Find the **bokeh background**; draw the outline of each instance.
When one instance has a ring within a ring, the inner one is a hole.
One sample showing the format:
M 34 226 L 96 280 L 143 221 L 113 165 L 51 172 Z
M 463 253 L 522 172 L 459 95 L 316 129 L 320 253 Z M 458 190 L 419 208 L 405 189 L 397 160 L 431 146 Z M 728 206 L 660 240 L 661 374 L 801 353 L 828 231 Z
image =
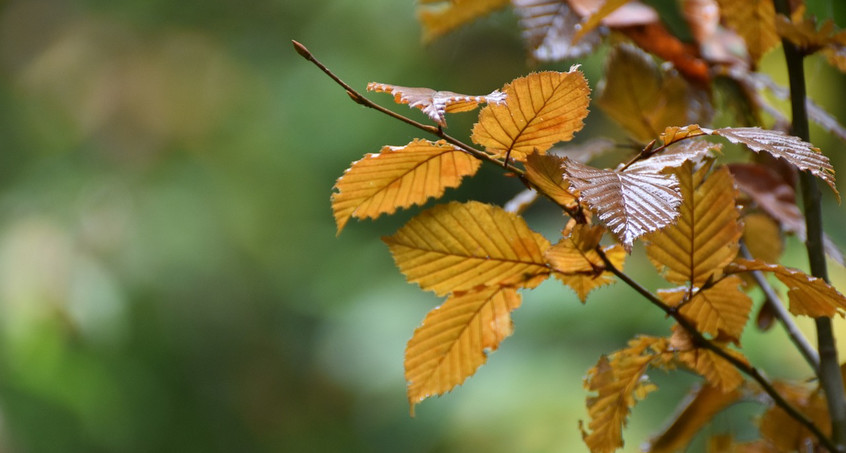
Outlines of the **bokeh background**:
M 569 290 L 551 281 L 527 295 L 514 316 L 516 331 L 466 385 L 446 396 L 424 402 L 411 419 L 404 391 L 402 355 L 411 331 L 439 300 L 405 282 L 381 241 L 419 208 L 375 221 L 352 222 L 337 239 L 330 208 L 331 187 L 350 162 L 385 145 L 401 145 L 420 135 L 415 130 L 351 102 L 344 92 L 292 50 L 290 39 L 301 41 L 349 83 L 363 89 L 369 80 L 482 94 L 534 69 L 528 65 L 513 15 L 504 11 L 424 47 L 411 1 L 157 0 L 6 0 L 0 8 L 0 451 L 19 452 L 251 452 L 584 452 L 576 423 L 585 416 L 581 378 L 602 353 L 621 348 L 634 333 L 667 334 L 668 321 L 623 285 L 601 289 L 583 306 Z M 654 374 L 661 389 L 636 408 L 626 435 L 630 452 L 662 425 L 695 376 Z M 764 334 L 750 330 L 743 342 L 753 362 L 775 376 L 805 377 L 809 371 L 778 329 Z M 493 169 L 486 169 L 447 198 L 503 203 L 522 187 Z M 845 79 L 817 58 L 807 61 L 812 96 L 843 120 Z M 758 405 L 746 403 L 718 417 L 706 435 L 730 429 L 749 434 Z M 526 213 L 531 225 L 554 240 L 563 218 L 543 202 Z M 595 109 L 577 140 L 602 135 L 622 138 L 621 132 Z M 846 245 L 843 210 L 826 193 L 831 236 Z M 660 284 L 637 248 L 629 264 L 630 273 L 653 288 Z M 814 128 L 814 139 L 844 170 L 843 143 Z M 601 76 L 601 54 L 581 62 L 593 87 Z M 778 82 L 786 81 L 777 50 L 764 63 Z M 472 113 L 451 119 L 451 132 L 466 136 Z M 794 240 L 787 242 L 792 265 L 804 268 L 803 253 Z M 846 288 L 843 268 L 834 267 L 833 279 Z M 832 15 L 824 1 L 813 7 Z M 673 2 L 651 2 L 668 11 Z M 389 95 L 373 95 L 388 106 Z

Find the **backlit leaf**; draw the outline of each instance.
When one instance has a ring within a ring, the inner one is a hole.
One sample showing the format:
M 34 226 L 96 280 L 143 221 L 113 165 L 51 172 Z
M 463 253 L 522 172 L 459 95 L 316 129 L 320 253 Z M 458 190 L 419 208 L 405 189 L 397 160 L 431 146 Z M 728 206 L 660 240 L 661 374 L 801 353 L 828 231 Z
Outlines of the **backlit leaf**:
M 819 451 L 815 446 L 819 444 L 816 436 L 809 431 L 777 405 L 773 405 L 762 416 L 760 422 L 760 432 L 762 437 L 767 440 L 779 451 L 800 451 L 808 449 L 812 451 Z M 795 408 L 804 415 L 827 435 L 830 431 L 830 423 L 825 399 L 821 393 L 807 387 L 785 382 L 774 382 L 773 384 L 777 391 Z
M 593 226 L 578 224 L 572 227 L 559 242 L 547 250 L 546 258 L 553 270 L 553 275 L 574 290 L 584 304 L 590 291 L 600 286 L 610 283 L 613 277 L 612 273 L 606 270 L 605 264 L 595 249 L 600 242 L 605 229 L 600 226 Z M 616 244 L 602 249 L 615 268 L 622 269 L 626 254 L 622 247 Z
M 664 273 L 664 279 L 677 284 L 691 283 L 695 286 L 701 286 L 710 279 L 718 279 L 722 274 L 722 268 L 735 258 L 738 248 L 738 240 L 743 232 L 737 220 L 739 215 L 735 205 L 735 191 L 730 173 L 724 166 L 708 174 L 709 166 L 704 166 L 696 171 L 691 163 L 686 163 L 676 173 L 683 200 L 679 209 L 680 214 L 676 223 L 647 237 L 647 254 L 655 266 Z
M 431 290 L 440 296 L 455 291 L 469 291 L 481 286 L 495 286 L 534 287 L 546 278 L 550 271 L 543 256 L 550 244 L 544 237 L 530 230 L 523 219 L 498 207 L 472 201 L 467 203 L 452 202 L 426 210 L 412 219 L 393 235 L 382 239 L 389 247 L 397 266 L 410 282 L 418 283 L 423 290 Z
M 796 137 L 787 135 L 779 131 L 756 128 L 724 128 L 712 130 L 703 128 L 706 133 L 723 136 L 733 143 L 739 143 L 756 152 L 763 151 L 786 161 L 800 169 L 808 171 L 828 184 L 834 192 L 839 202 L 839 195 L 835 185 L 834 170 L 828 158 L 811 144 Z
M 539 61 L 548 62 L 581 57 L 591 53 L 600 42 L 601 36 L 597 31 L 593 31 L 582 37 L 577 43 L 573 43 L 573 36 L 577 30 L 576 25 L 580 23 L 581 17 L 572 10 L 566 0 L 512 0 L 512 4 L 520 19 L 520 23 L 524 40 L 533 58 Z
M 660 139 L 664 145 L 669 145 L 681 140 L 688 139 L 688 138 L 701 136 L 705 134 L 696 123 L 691 125 L 681 127 L 677 126 L 671 126 L 666 128 L 664 132 L 661 132 Z
M 726 268 L 726 272 L 733 273 L 751 271 L 755 270 L 774 273 L 777 278 L 788 287 L 789 311 L 795 315 L 806 315 L 812 317 L 830 317 L 840 313 L 842 317 L 846 308 L 846 298 L 833 287 L 829 285 L 823 280 L 809 275 L 799 270 L 789 268 L 776 264 L 770 264 L 755 260 L 738 259 Z
M 700 332 L 716 336 L 720 334 L 727 336 L 733 340 L 738 341 L 745 326 L 752 306 L 752 301 L 739 287 L 743 282 L 738 276 L 730 276 L 720 280 L 712 286 L 697 290 L 689 300 L 685 298 L 689 291 L 687 286 L 672 290 L 663 290 L 658 293 L 670 307 L 682 304 L 679 313 L 694 324 Z
M 677 354 L 679 361 L 691 370 L 702 376 L 707 380 L 709 384 L 720 389 L 724 393 L 730 392 L 738 388 L 743 382 L 743 377 L 737 369 L 729 362 L 710 350 L 702 348 L 699 348 L 688 351 L 684 351 Z M 746 360 L 741 353 L 731 349 L 722 348 L 725 352 L 746 363 Z
M 600 221 L 620 240 L 626 250 L 630 251 L 634 241 L 644 234 L 661 229 L 671 223 L 678 215 L 677 209 L 681 201 L 681 196 L 678 192 L 678 181 L 674 175 L 661 174 L 646 172 L 622 172 L 593 168 L 565 158 L 564 165 L 564 172 L 572 188 L 580 192 L 583 199 L 598 216 Z
M 629 342 L 629 346 L 616 352 L 608 357 L 602 356 L 596 365 L 588 371 L 585 383 L 587 389 L 597 394 L 587 399 L 587 406 L 590 419 L 589 427 L 590 433 L 583 433 L 583 439 L 593 453 L 611 452 L 623 446 L 622 431 L 630 410 L 638 400 L 645 398 L 648 393 L 658 388 L 643 379 L 649 365 L 655 353 L 649 348 L 663 339 L 648 337 L 641 337 Z
M 778 262 L 783 250 L 783 241 L 778 224 L 769 216 L 763 213 L 758 212 L 743 216 L 744 229 L 743 234 L 743 240 L 749 251 L 752 256 L 766 262 Z
M 563 158 L 551 155 L 544 155 L 537 153 L 532 153 L 527 156 L 525 178 L 541 192 L 562 206 L 573 207 L 577 206 L 576 196 L 569 189 L 569 184 L 563 181 L 562 176 L 562 164 Z
M 662 70 L 648 54 L 630 45 L 621 45 L 614 48 L 608 56 L 605 72 L 606 78 L 600 84 L 597 102 L 601 109 L 613 119 L 625 128 L 634 139 L 642 143 L 647 143 L 664 131 L 666 127 L 687 124 L 698 120 L 688 110 L 689 90 L 685 81 L 677 74 L 671 71 Z
M 510 312 L 519 307 L 521 299 L 515 289 L 504 287 L 488 287 L 475 291 L 452 295 L 440 306 L 429 312 L 420 327 L 416 329 L 406 348 L 405 357 L 405 376 L 408 383 L 407 391 L 412 413 L 415 405 L 430 396 L 442 394 L 451 390 L 473 374 L 486 361 L 488 353 L 497 349 L 501 341 L 513 332 Z
M 721 10 L 721 15 L 725 24 L 737 32 L 745 41 L 752 63 L 756 64 L 765 53 L 777 45 L 780 41 L 775 26 L 775 10 L 772 0 L 747 0 L 743 1 L 729 0 L 718 0 Z
M 510 0 L 418 0 L 417 16 L 423 28 L 423 40 L 428 42 L 447 33 L 460 26 L 475 20 L 507 5 Z
M 419 109 L 439 125 L 446 126 L 445 113 L 455 113 L 473 110 L 481 103 L 501 103 L 505 101 L 505 94 L 496 90 L 487 95 L 470 95 L 460 94 L 449 91 L 436 91 L 429 88 L 417 87 L 406 87 L 374 82 L 367 84 L 367 91 L 382 92 L 393 94 L 395 102 L 402 104 L 407 104 L 411 107 Z
M 434 142 L 416 140 L 403 147 L 383 147 L 380 154 L 368 154 L 362 159 L 354 163 L 335 184 L 336 191 L 332 196 L 332 206 L 339 234 L 350 218 L 376 218 L 382 214 L 391 214 L 397 209 L 423 203 L 430 198 L 442 196 L 446 188 L 459 186 L 463 177 L 475 174 L 480 164 L 479 160 L 443 141 Z
M 482 145 L 490 152 L 500 157 L 508 155 L 515 160 L 525 161 L 525 156 L 534 151 L 544 153 L 556 142 L 570 140 L 584 125 L 583 120 L 588 113 L 589 89 L 583 74 L 574 67 L 568 72 L 547 72 L 533 73 L 525 77 L 519 78 L 504 86 L 503 91 L 506 95 L 506 102 L 502 104 L 488 104 L 480 113 L 478 123 L 473 127 L 472 140 L 476 143 Z
M 715 415 L 740 399 L 742 395 L 741 391 L 737 389 L 724 393 L 719 387 L 707 384 L 699 387 L 689 394 L 681 404 L 684 408 L 674 416 L 673 422 L 658 435 L 649 441 L 644 451 L 651 453 L 671 453 L 679 451 L 685 451 L 695 435 L 706 425 L 710 422 Z

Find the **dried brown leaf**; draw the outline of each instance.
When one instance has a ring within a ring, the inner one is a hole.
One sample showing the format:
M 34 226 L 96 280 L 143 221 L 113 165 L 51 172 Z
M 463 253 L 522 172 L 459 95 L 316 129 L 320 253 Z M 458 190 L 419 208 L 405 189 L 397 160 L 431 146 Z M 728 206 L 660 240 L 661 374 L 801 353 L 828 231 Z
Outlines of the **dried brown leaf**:
M 419 109 L 438 124 L 445 127 L 446 123 L 445 113 L 455 113 L 473 110 L 481 103 L 492 103 L 497 104 L 505 102 L 505 94 L 497 90 L 487 95 L 468 95 L 456 93 L 449 91 L 436 91 L 430 88 L 418 87 L 407 87 L 374 82 L 367 84 L 367 91 L 381 92 L 393 94 L 395 102 L 402 104 L 407 104 L 411 107 Z
M 729 0 L 718 0 L 720 5 L 722 21 L 737 32 L 745 41 L 752 63 L 756 64 L 765 53 L 777 45 L 780 41 L 775 26 L 775 9 L 771 0 L 747 0 L 743 1 Z
M 538 61 L 547 62 L 553 62 L 571 58 L 578 58 L 590 54 L 600 42 L 601 36 L 599 32 L 595 30 L 582 37 L 578 42 L 573 43 L 573 37 L 581 20 L 580 16 L 571 8 L 566 0 L 512 0 L 513 8 L 520 18 L 523 38 L 533 58 Z
M 729 362 L 710 350 L 701 348 L 698 348 L 690 351 L 679 352 L 677 355 L 679 361 L 691 370 L 704 377 L 710 385 L 718 388 L 725 393 L 731 392 L 739 387 L 743 382 L 743 377 L 737 369 Z M 737 351 L 727 348 L 722 348 L 725 352 L 746 363 L 745 357 Z
M 423 28 L 423 40 L 428 42 L 445 34 L 465 24 L 475 20 L 507 5 L 510 0 L 418 0 L 417 16 Z

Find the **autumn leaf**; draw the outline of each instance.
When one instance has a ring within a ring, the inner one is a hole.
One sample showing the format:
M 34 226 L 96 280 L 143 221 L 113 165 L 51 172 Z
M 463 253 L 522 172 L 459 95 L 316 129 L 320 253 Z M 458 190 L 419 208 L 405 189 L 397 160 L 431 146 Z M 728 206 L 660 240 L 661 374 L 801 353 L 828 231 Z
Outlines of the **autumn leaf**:
M 778 223 L 766 214 L 759 212 L 755 212 L 743 217 L 743 226 L 744 224 L 743 239 L 744 243 L 753 257 L 760 259 L 765 262 L 777 262 L 781 256 L 784 246 Z
M 470 22 L 508 5 L 509 0 L 418 0 L 417 16 L 423 28 L 423 41 L 428 42 L 445 34 L 460 26 Z
M 441 296 L 456 291 L 469 291 L 479 287 L 495 286 L 534 287 L 546 278 L 550 271 L 543 256 L 550 244 L 544 237 L 530 230 L 523 219 L 498 207 L 472 201 L 465 203 L 452 202 L 432 208 L 421 213 L 412 219 L 393 235 L 382 239 L 390 248 L 397 266 L 410 282 L 418 283 L 423 290 L 430 290 Z
M 503 91 L 506 95 L 506 102 L 502 104 L 490 104 L 481 110 L 478 123 L 474 126 L 471 139 L 476 143 L 484 146 L 490 152 L 500 157 L 508 156 L 519 161 L 525 161 L 526 155 L 534 151 L 544 153 L 556 142 L 569 140 L 584 126 L 583 119 L 588 115 L 589 89 L 582 73 L 574 67 L 568 72 L 547 72 L 533 73 L 525 77 L 519 78 L 504 86 Z
M 724 166 L 708 174 L 710 166 L 706 165 L 696 170 L 692 163 L 685 163 L 676 173 L 683 200 L 679 209 L 680 214 L 676 223 L 647 237 L 647 253 L 650 260 L 668 281 L 678 284 L 690 283 L 695 286 L 701 286 L 710 279 L 718 279 L 722 274 L 722 268 L 733 260 L 738 251 L 738 240 L 742 233 L 735 202 L 735 191 L 730 173 Z
M 697 124 L 688 125 L 680 127 L 678 126 L 668 126 L 660 135 L 660 139 L 665 146 L 686 139 L 706 135 Z
M 608 57 L 605 70 L 606 78 L 600 85 L 597 103 L 604 112 L 625 128 L 634 139 L 642 143 L 647 143 L 657 136 L 669 126 L 682 125 L 697 121 L 696 115 L 689 111 L 689 89 L 685 81 L 674 72 L 663 70 L 653 61 L 651 56 L 631 45 L 619 45 L 612 49 Z
M 629 2 L 629 0 L 605 0 L 598 9 L 594 11 L 584 19 L 574 35 L 571 42 L 578 42 L 585 34 L 594 30 L 601 22 L 604 19 L 625 4 Z
M 510 312 L 519 307 L 522 299 L 515 289 L 506 287 L 487 287 L 466 293 L 452 295 L 440 306 L 429 312 L 420 327 L 416 329 L 406 348 L 405 357 L 405 376 L 408 383 L 407 392 L 413 416 L 415 405 L 430 396 L 446 393 L 462 383 L 486 362 L 488 353 L 497 349 L 501 341 L 513 332 Z
M 641 25 L 619 28 L 620 32 L 626 36 L 641 49 L 668 62 L 688 81 L 700 88 L 708 88 L 710 81 L 710 75 L 709 64 L 700 57 L 697 46 L 680 40 L 659 21 Z M 691 104 L 707 104 L 708 98 L 706 91 L 699 91 L 697 98 Z M 704 118 L 687 122 L 707 122 Z M 699 114 L 707 113 L 707 109 Z
M 430 88 L 414 87 L 406 87 L 374 82 L 367 84 L 367 91 L 382 92 L 393 94 L 395 102 L 402 104 L 407 104 L 411 107 L 419 109 L 439 125 L 446 127 L 445 113 L 455 113 L 473 110 L 481 103 L 503 103 L 506 95 L 497 90 L 487 95 L 470 95 L 460 94 L 449 91 L 436 91 Z
M 577 202 L 576 195 L 570 192 L 569 185 L 563 181 L 562 174 L 562 166 L 563 158 L 552 155 L 544 155 L 537 153 L 527 155 L 525 176 L 528 181 L 542 193 L 560 205 L 572 208 L 577 207 Z
M 368 154 L 362 159 L 354 163 L 335 184 L 336 191 L 332 196 L 332 206 L 339 234 L 351 217 L 362 218 L 376 218 L 382 214 L 391 214 L 397 209 L 423 203 L 430 198 L 440 197 L 447 188 L 459 186 L 463 177 L 475 174 L 480 165 L 480 161 L 443 141 L 431 142 L 424 140 L 415 140 L 404 147 L 383 147 L 380 154 Z
M 603 227 L 577 224 L 567 231 L 559 242 L 548 249 L 545 255 L 554 272 L 554 276 L 573 289 L 577 294 L 580 300 L 584 303 L 589 292 L 596 288 L 611 282 L 613 277 L 612 273 L 606 270 L 606 265 L 596 250 L 604 232 Z M 622 269 L 626 254 L 622 248 L 617 244 L 603 248 L 603 252 L 617 269 Z
M 774 6 L 772 0 L 748 0 L 744 1 L 728 0 L 718 0 L 721 11 L 721 17 L 728 27 L 736 31 L 745 41 L 753 65 L 755 65 L 766 52 L 776 46 L 780 41 L 776 31 Z
M 559 145 L 548 150 L 548 154 L 552 154 L 558 156 L 567 157 L 575 161 L 582 163 L 587 163 L 596 158 L 614 150 L 617 146 L 616 142 L 608 138 L 600 137 L 596 137 L 587 140 L 581 143 L 575 144 L 569 143 L 565 145 Z
M 511 0 L 514 10 L 520 18 L 523 38 L 532 56 L 536 60 L 544 62 L 552 62 L 570 58 L 576 58 L 585 56 L 591 53 L 600 42 L 601 35 L 595 30 L 582 37 L 577 43 L 573 43 L 573 37 L 581 20 L 580 16 L 571 8 L 566 0 Z
M 815 452 L 819 439 L 778 406 L 773 405 L 762 416 L 760 422 L 760 432 L 762 437 L 767 440 L 779 451 L 799 451 L 808 448 Z M 819 391 L 795 384 L 777 381 L 772 384 L 779 394 L 827 435 L 830 431 L 830 422 L 825 399 Z
M 789 311 L 795 315 L 806 315 L 812 317 L 831 317 L 837 314 L 843 315 L 846 310 L 846 298 L 833 287 L 820 278 L 810 276 L 799 270 L 789 268 L 776 264 L 770 264 L 757 260 L 738 259 L 726 268 L 726 273 L 733 273 L 753 271 L 773 272 L 777 278 L 788 287 Z
M 626 172 L 649 173 L 660 173 L 675 168 L 680 167 L 686 162 L 698 162 L 707 155 L 712 155 L 721 151 L 721 145 L 701 140 L 686 140 L 688 141 L 674 143 L 659 153 L 653 154 L 647 158 L 636 161 L 626 168 Z
M 804 141 L 797 137 L 787 135 L 779 131 L 756 128 L 723 128 L 713 130 L 702 128 L 703 131 L 709 134 L 722 136 L 734 143 L 739 143 L 756 152 L 763 151 L 786 161 L 800 169 L 807 171 L 826 182 L 833 191 L 839 203 L 840 197 L 835 185 L 834 170 L 828 158 L 810 143 Z
M 675 415 L 672 423 L 659 434 L 649 441 L 643 451 L 651 453 L 669 453 L 686 450 L 695 435 L 712 420 L 715 415 L 736 402 L 741 398 L 742 394 L 738 388 L 728 392 L 723 392 L 720 388 L 706 383 L 693 390 L 681 403 L 683 409 Z
M 710 385 L 717 387 L 725 393 L 730 392 L 738 388 L 743 382 L 743 377 L 737 369 L 732 364 L 709 349 L 697 348 L 692 350 L 680 352 L 677 355 L 679 361 L 691 370 L 704 377 Z M 742 354 L 732 349 L 723 348 L 723 351 L 746 363 L 746 360 Z
M 654 344 L 665 341 L 661 338 L 647 337 L 640 337 L 629 342 L 628 347 L 618 351 L 608 357 L 602 356 L 596 365 L 588 371 L 584 384 L 588 390 L 596 392 L 596 396 L 587 398 L 587 406 L 590 419 L 589 427 L 590 433 L 583 433 L 583 439 L 593 453 L 611 452 L 623 446 L 622 431 L 631 408 L 635 405 L 636 401 L 644 398 L 657 387 L 643 379 L 648 367 L 656 352 L 650 349 Z
M 641 236 L 649 232 L 658 230 L 670 224 L 678 215 L 677 209 L 681 201 L 681 195 L 677 192 L 678 184 L 676 176 L 649 172 L 621 172 L 594 168 L 565 158 L 563 169 L 572 189 L 578 190 L 583 198 L 599 218 L 620 241 L 625 249 L 630 252 L 634 241 Z
M 737 276 L 730 276 L 721 279 L 715 284 L 706 288 L 696 290 L 688 300 L 687 296 L 692 291 L 686 287 L 669 290 L 659 290 L 659 295 L 669 306 L 676 307 L 681 306 L 679 313 L 694 324 L 701 333 L 715 335 L 723 334 L 734 341 L 738 342 L 749 316 L 753 301 L 739 288 L 743 281 Z

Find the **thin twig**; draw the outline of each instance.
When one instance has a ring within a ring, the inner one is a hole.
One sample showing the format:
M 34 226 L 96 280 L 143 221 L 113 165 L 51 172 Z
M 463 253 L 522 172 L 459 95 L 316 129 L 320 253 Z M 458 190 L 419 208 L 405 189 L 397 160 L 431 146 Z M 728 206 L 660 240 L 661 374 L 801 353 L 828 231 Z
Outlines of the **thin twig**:
M 620 270 L 610 261 L 600 247 L 596 247 L 596 250 L 603 261 L 607 269 L 643 296 L 650 302 L 676 321 L 679 325 L 689 333 L 697 345 L 709 350 L 727 361 L 737 369 L 750 377 L 759 384 L 764 391 L 770 396 L 775 404 L 784 410 L 787 414 L 813 433 L 826 448 L 836 452 L 835 444 L 809 419 L 790 404 L 756 368 L 729 353 L 703 336 L 690 321 L 680 314 L 678 310 L 665 304 L 661 299 Z
M 812 368 L 815 374 L 819 376 L 820 359 L 816 350 L 808 341 L 804 336 L 785 307 L 780 298 L 761 271 L 751 271 L 752 276 L 764 293 L 777 318 L 785 328 L 788 336 Z M 740 248 L 741 254 L 748 260 L 754 259 L 745 244 L 741 241 Z

